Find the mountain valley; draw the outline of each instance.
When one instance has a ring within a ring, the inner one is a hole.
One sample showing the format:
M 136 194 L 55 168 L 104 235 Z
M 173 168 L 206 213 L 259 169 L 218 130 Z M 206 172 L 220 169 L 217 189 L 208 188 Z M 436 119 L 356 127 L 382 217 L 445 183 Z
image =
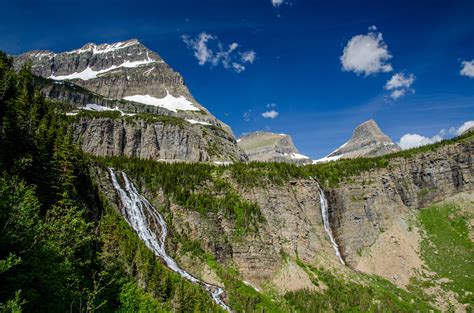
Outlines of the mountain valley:
M 69 52 L 33 51 L 12 57 L 0 52 L 0 147 L 0 228 L 0 311 L 10 312 L 202 312 L 471 312 L 474 308 L 474 195 L 474 133 L 471 129 L 451 139 L 403 151 L 372 119 L 356 127 L 350 140 L 319 161 L 300 154 L 290 135 L 259 131 L 236 138 L 231 128 L 217 118 L 193 97 L 180 75 L 159 56 L 135 39 L 110 44 L 88 44 Z

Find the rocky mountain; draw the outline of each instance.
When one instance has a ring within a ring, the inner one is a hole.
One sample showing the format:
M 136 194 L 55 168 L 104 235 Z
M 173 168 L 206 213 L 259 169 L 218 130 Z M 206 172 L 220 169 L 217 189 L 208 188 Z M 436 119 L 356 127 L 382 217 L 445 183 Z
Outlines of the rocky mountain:
M 273 161 L 278 162 L 288 162 L 300 164 L 304 164 L 311 163 L 310 158 L 299 153 L 292 140 L 291 136 L 284 134 L 279 134 L 261 131 L 250 133 L 242 136 L 237 140 L 238 144 L 245 152 L 248 156 L 250 161 L 263 161 L 269 162 Z
M 361 124 L 355 129 L 351 138 L 344 144 L 325 157 L 314 162 L 320 162 L 336 160 L 342 158 L 371 157 L 379 156 L 399 151 L 402 149 L 392 141 L 392 139 L 383 133 L 375 121 L 371 119 Z
M 146 158 L 175 159 L 194 161 L 225 161 L 246 160 L 246 156 L 237 145 L 231 129 L 224 123 L 212 115 L 206 108 L 196 101 L 184 83 L 183 77 L 175 71 L 157 54 L 146 47 L 136 39 L 110 44 L 99 44 L 89 43 L 78 49 L 66 52 L 56 53 L 49 51 L 31 51 L 15 57 L 14 66 L 17 70 L 26 62 L 31 62 L 33 74 L 38 76 L 35 82 L 45 95 L 52 99 L 71 104 L 69 115 L 75 115 L 86 109 L 90 113 L 77 124 L 75 133 L 88 152 L 98 155 L 134 155 Z M 152 118 L 145 118 L 144 114 L 151 116 L 167 116 L 181 120 L 187 127 L 169 127 L 168 119 L 161 119 L 157 122 Z M 113 119 L 109 118 L 96 120 L 91 112 L 113 111 L 121 113 Z M 151 130 L 154 135 L 147 138 L 143 137 L 144 128 Z M 134 123 L 125 123 L 124 115 L 134 119 Z M 90 129 L 94 129 L 94 134 L 86 134 Z M 106 128 L 97 128 L 98 124 Z
M 472 312 L 474 300 L 472 254 L 474 250 L 474 166 L 474 134 L 470 132 L 452 139 L 379 158 L 355 158 L 339 162 L 302 166 L 283 163 L 235 163 L 225 167 L 207 163 L 173 162 L 156 162 L 157 159 L 214 160 L 227 154 L 229 159 L 242 151 L 223 128 L 200 121 L 193 123 L 182 117 L 127 111 L 125 107 L 112 107 L 107 103 L 88 103 L 80 109 L 38 98 L 27 69 L 18 74 L 12 69 L 10 59 L 0 52 L 0 79 L 5 88 L 0 108 L 0 193 L 1 260 L 0 309 L 21 307 L 27 312 L 53 312 L 93 310 L 136 312 L 163 311 L 180 312 L 224 310 L 238 312 L 422 312 L 439 311 Z M 273 145 L 256 140 L 255 147 L 270 146 L 281 154 L 297 153 L 289 139 L 274 135 L 267 138 Z M 71 82 L 59 82 L 58 94 L 93 97 L 97 95 Z M 373 126 L 359 131 L 387 142 Z M 138 156 L 143 159 L 115 157 L 124 155 Z M 108 156 L 103 158 L 91 158 L 89 154 Z M 76 149 L 78 142 L 86 153 Z
M 220 185 L 224 181 L 245 201 L 256 204 L 262 217 L 254 230 L 235 236 L 239 225 L 223 213 L 210 211 L 204 214 L 189 209 L 176 201 L 172 201 L 167 211 L 163 211 L 173 223 L 177 238 L 186 237 L 199 244 L 202 249 L 214 256 L 219 263 L 235 267 L 245 284 L 257 290 L 268 288 L 281 294 L 305 289 L 320 295 L 330 286 L 326 281 L 315 281 L 311 268 L 329 268 L 343 276 L 352 277 L 358 273 L 376 274 L 402 288 L 407 288 L 412 278 L 422 279 L 419 273 L 428 266 L 421 253 L 422 231 L 418 229 L 414 221 L 419 210 L 437 202 L 462 193 L 471 194 L 474 189 L 474 171 L 473 167 L 474 143 L 472 136 L 453 143 L 390 159 L 390 165 L 380 164 L 339 178 L 337 183 L 313 179 L 318 176 L 317 172 L 303 175 L 288 174 L 282 166 L 280 174 L 272 164 L 261 166 L 230 167 L 221 171 L 213 172 L 212 179 L 198 183 L 195 193 L 208 195 L 213 193 L 214 178 Z M 198 277 L 223 288 L 227 286 L 212 269 L 183 252 L 183 247 L 178 243 L 175 249 L 178 262 L 186 269 Z M 156 201 L 159 206 L 165 206 L 166 190 L 144 189 L 145 194 Z M 102 172 L 99 184 L 114 203 L 108 176 Z M 343 260 L 342 265 L 332 245 L 325 223 L 326 213 L 330 231 L 333 236 Z M 431 282 L 432 286 L 441 286 L 443 281 L 433 278 Z M 453 297 L 450 302 L 458 308 L 464 307 Z M 354 160 L 350 167 L 357 167 L 356 163 L 364 160 Z M 215 195 L 220 198 L 223 192 L 220 188 Z M 132 166 L 124 169 L 129 172 L 134 171 Z M 303 172 L 312 168 L 300 167 Z M 325 198 L 327 202 L 326 212 L 324 206 Z M 253 213 L 247 213 L 250 220 Z M 177 177 L 178 182 L 184 178 Z

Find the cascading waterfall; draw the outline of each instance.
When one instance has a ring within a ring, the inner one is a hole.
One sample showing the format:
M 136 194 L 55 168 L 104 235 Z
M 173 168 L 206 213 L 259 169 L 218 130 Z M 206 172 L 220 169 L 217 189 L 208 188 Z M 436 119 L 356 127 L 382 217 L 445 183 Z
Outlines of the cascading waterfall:
M 161 257 L 169 268 L 191 282 L 200 285 L 207 290 L 218 305 L 227 311 L 232 311 L 224 302 L 221 297 L 224 291 L 220 287 L 209 284 L 198 279 L 179 267 L 174 259 L 173 259 L 165 252 L 165 242 L 167 234 L 167 227 L 163 218 L 153 206 L 140 194 L 124 172 L 120 172 L 124 182 L 125 188 L 124 190 L 118 181 L 116 173 L 113 168 L 108 168 L 114 188 L 118 194 L 122 203 L 121 213 L 125 218 L 129 225 L 133 228 L 140 238 L 146 245 L 150 249 L 159 257 Z M 156 233 L 161 233 L 158 238 Z
M 329 209 L 328 202 L 323 190 L 320 186 L 318 183 L 318 185 L 320 199 L 321 213 L 323 218 L 323 222 L 324 228 L 330 239 L 330 241 L 335 251 L 337 256 L 342 264 L 346 265 L 340 253 L 339 247 L 334 238 L 330 224 L 329 219 Z

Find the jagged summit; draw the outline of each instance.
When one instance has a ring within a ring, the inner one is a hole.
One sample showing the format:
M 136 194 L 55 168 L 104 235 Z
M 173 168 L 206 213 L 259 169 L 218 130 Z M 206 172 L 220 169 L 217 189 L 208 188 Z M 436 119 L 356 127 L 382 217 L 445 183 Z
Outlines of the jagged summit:
M 299 153 L 292 140 L 291 136 L 284 134 L 279 134 L 263 131 L 257 131 L 251 133 L 245 134 L 237 140 L 238 144 L 245 152 L 251 161 L 262 161 L 291 162 L 301 164 L 312 162 L 308 157 Z
M 93 54 L 98 54 L 111 52 L 126 48 L 131 46 L 138 45 L 142 45 L 138 39 L 131 39 L 121 42 L 117 42 L 110 44 L 105 43 L 101 44 L 92 43 L 92 42 L 86 44 L 78 49 L 66 52 L 64 53 L 81 53 L 90 52 Z
M 378 156 L 399 151 L 401 150 L 399 146 L 393 142 L 391 138 L 384 134 L 374 120 L 370 119 L 356 127 L 350 140 L 324 158 L 314 162 L 318 162 L 336 160 L 340 158 L 371 157 Z
M 30 61 L 32 65 L 32 70 L 35 75 L 58 81 L 66 81 L 83 88 L 108 100 L 114 100 L 132 104 L 126 106 L 125 111 L 133 107 L 135 112 L 149 112 L 161 115 L 173 115 L 201 123 L 207 123 L 221 127 L 232 135 L 231 129 L 212 115 L 206 108 L 196 101 L 184 82 L 183 77 L 164 62 L 160 55 L 145 46 L 137 39 L 111 43 L 88 43 L 77 49 L 59 53 L 38 50 L 27 52 L 15 57 L 14 67 L 18 70 L 25 62 Z M 56 88 L 50 87 L 45 95 L 52 97 L 61 92 L 61 100 L 69 99 L 77 105 L 85 106 L 90 103 L 89 97 L 65 96 L 63 91 L 58 92 Z M 109 105 L 104 101 L 100 101 L 99 105 Z M 81 102 L 77 103 L 78 98 Z

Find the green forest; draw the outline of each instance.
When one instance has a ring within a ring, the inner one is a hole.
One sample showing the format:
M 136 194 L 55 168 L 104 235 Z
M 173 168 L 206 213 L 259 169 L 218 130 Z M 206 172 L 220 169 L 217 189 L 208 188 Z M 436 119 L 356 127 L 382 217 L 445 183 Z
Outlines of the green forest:
M 128 225 L 101 197 L 89 171 L 94 162 L 82 153 L 72 142 L 72 135 L 60 104 L 45 99 L 33 86 L 34 78 L 28 65 L 16 73 L 12 67 L 12 59 L 0 52 L 0 230 L 0 312 L 140 312 L 181 311 L 220 311 L 202 288 L 190 283 L 166 268 L 138 238 Z

